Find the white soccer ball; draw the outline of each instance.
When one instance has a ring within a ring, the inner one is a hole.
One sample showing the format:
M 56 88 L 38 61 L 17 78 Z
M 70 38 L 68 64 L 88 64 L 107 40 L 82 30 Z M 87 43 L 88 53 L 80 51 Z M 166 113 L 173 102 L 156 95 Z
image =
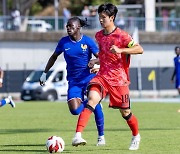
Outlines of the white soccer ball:
M 49 153 L 53 153 L 62 152 L 63 151 L 65 147 L 65 143 L 63 139 L 61 137 L 55 136 L 51 136 L 47 139 L 46 143 L 47 151 L 48 149 Z

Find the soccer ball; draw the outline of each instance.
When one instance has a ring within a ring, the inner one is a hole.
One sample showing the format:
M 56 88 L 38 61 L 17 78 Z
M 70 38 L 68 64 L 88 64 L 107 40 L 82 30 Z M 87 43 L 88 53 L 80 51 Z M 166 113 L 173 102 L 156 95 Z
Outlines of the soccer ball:
M 51 136 L 47 139 L 46 143 L 47 151 L 48 149 L 49 153 L 53 153 L 62 152 L 64 150 L 65 144 L 64 140 L 60 137 L 56 136 Z

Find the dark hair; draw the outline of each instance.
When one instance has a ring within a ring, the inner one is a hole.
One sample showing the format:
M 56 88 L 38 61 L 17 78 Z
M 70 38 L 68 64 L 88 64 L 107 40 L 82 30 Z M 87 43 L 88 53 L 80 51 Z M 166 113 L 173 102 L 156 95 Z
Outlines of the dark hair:
M 180 46 L 176 46 L 175 49 L 176 52 L 179 47 L 180 50 Z
M 78 21 L 81 27 L 88 26 L 89 26 L 87 22 L 87 18 L 85 18 L 85 20 L 79 18 L 79 17 L 76 16 L 71 18 L 70 17 L 69 22 L 70 20 L 74 21 Z
M 104 3 L 106 4 L 101 4 L 98 8 L 98 14 L 104 12 L 109 16 L 109 17 L 114 16 L 114 20 L 115 20 L 117 12 L 118 12 L 118 10 L 116 6 L 110 3 Z

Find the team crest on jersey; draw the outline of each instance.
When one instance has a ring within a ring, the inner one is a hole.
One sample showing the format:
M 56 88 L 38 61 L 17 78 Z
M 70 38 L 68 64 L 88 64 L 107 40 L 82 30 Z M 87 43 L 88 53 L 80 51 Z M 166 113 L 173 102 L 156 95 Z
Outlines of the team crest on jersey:
M 87 45 L 85 44 L 81 44 L 81 47 L 83 51 L 86 51 L 87 49 Z

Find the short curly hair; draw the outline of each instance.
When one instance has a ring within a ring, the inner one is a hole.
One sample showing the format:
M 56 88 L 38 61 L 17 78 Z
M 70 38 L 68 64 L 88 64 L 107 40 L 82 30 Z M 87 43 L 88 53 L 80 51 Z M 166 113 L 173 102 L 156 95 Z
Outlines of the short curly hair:
M 176 46 L 174 50 L 177 51 L 179 48 L 180 50 L 180 46 Z

